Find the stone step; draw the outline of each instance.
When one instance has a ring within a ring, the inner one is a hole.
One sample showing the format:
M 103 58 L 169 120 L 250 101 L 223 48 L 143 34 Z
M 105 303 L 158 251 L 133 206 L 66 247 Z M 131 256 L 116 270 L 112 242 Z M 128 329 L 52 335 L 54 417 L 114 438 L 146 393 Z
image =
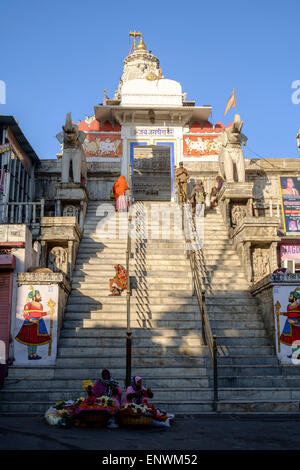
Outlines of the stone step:
M 273 355 L 275 358 L 275 353 L 274 348 L 270 345 L 250 345 L 248 344 L 246 348 L 243 346 L 233 345 L 229 345 L 221 347 L 223 354 L 221 357 L 229 357 L 234 358 L 234 357 L 243 355 L 244 356 L 248 355 L 251 356 L 262 356 Z M 220 347 L 218 351 L 220 354 Z
M 232 388 L 230 389 L 219 389 L 219 400 L 250 404 L 256 400 L 267 401 L 286 401 L 290 400 L 299 401 L 300 397 L 300 389 L 290 389 L 284 388 L 280 389 L 266 388 L 252 389 L 254 388 Z M 67 389 L 59 388 L 55 390 L 46 390 L 42 388 L 34 389 L 29 391 L 14 389 L 0 391 L 1 402 L 4 401 L 10 402 L 24 400 L 30 402 L 30 396 L 32 401 L 44 401 L 42 400 L 52 401 L 53 404 L 61 400 L 74 400 L 82 396 L 85 397 L 86 393 L 80 388 Z M 158 400 L 179 400 L 183 401 L 200 399 L 203 400 L 213 400 L 213 390 L 204 388 L 188 388 L 184 390 L 177 388 L 173 389 L 159 388 L 155 388 L 151 387 L 154 396 L 152 401 L 155 402 Z
M 178 266 L 174 265 L 168 265 L 156 267 L 157 271 L 149 271 L 154 268 L 154 266 L 146 268 L 144 265 L 139 268 L 130 269 L 130 275 L 157 276 L 175 275 L 181 277 L 191 276 L 191 271 L 188 267 L 182 266 Z M 104 266 L 106 265 L 101 265 L 96 268 L 92 266 L 78 269 L 78 266 L 73 272 L 73 279 L 79 277 L 94 277 L 96 278 L 108 276 L 115 272 L 112 265 Z
M 206 303 L 206 307 L 211 319 L 218 320 L 225 320 L 229 319 L 238 320 L 254 319 L 257 320 L 261 319 L 261 315 L 259 314 L 255 305 L 214 305 Z
M 223 401 L 218 404 L 218 411 L 222 413 L 250 413 L 248 412 L 257 413 L 263 413 L 261 414 L 270 413 L 299 413 L 299 403 L 296 401 L 290 401 L 288 402 L 284 400 L 280 401 L 275 399 L 271 400 L 251 400 L 250 402 L 247 400 L 243 402 L 242 400 L 232 401 L 234 400 Z
M 238 329 L 240 330 L 245 329 L 249 329 L 251 334 L 253 329 L 257 330 L 261 329 L 264 330 L 264 324 L 262 320 L 258 321 L 252 320 L 243 321 L 227 320 L 221 321 L 223 320 L 212 320 L 211 318 L 210 323 L 212 329 L 213 327 L 214 331 L 216 331 L 221 329 L 224 331 L 228 331 L 228 329 Z
M 80 397 L 86 397 L 86 392 L 81 388 L 76 389 L 64 389 L 50 390 L 38 389 L 29 391 L 14 389 L 9 390 L 11 391 L 0 391 L 1 402 L 5 401 L 8 402 L 18 402 L 24 400 L 26 403 L 31 401 L 36 402 L 48 401 L 54 404 L 59 401 L 64 400 L 75 400 Z M 190 400 L 212 400 L 213 394 L 210 389 L 192 388 L 186 390 L 176 389 L 166 389 L 164 388 L 156 389 L 151 388 L 154 395 L 152 402 L 159 400 L 165 400 L 176 401 L 180 400 L 184 402 Z
M 205 279 L 203 283 L 205 288 L 207 291 L 211 290 L 215 291 L 222 290 L 229 290 L 232 292 L 240 291 L 242 289 L 246 289 L 246 288 L 248 284 L 245 282 L 239 281 L 239 283 L 237 284 L 233 284 L 230 280 L 226 282 L 226 281 L 222 282 L 222 280 L 218 280 L 208 281 Z
M 131 327 L 136 328 L 143 328 L 152 330 L 153 328 L 157 329 L 158 328 L 191 329 L 201 328 L 201 322 L 193 320 L 185 320 L 184 325 L 182 320 L 169 320 L 161 319 L 163 320 L 145 319 L 135 319 L 131 318 Z M 78 328 L 95 328 L 99 329 L 106 328 L 126 328 L 126 317 L 122 320 L 98 320 L 94 319 L 74 320 L 65 319 L 64 322 L 63 328 L 67 329 Z
M 158 356 L 152 357 L 142 356 L 144 357 L 132 358 L 132 367 L 140 369 L 144 367 L 149 367 L 155 369 L 167 369 L 176 367 L 185 369 L 193 367 L 202 370 L 206 365 L 205 358 L 201 357 L 183 357 L 179 356 L 169 357 L 160 357 Z M 56 362 L 56 368 L 82 369 L 86 367 L 91 368 L 100 366 L 103 361 L 102 357 L 85 356 L 81 357 L 80 356 L 62 357 L 58 356 Z M 126 358 L 124 354 L 120 357 L 105 357 L 105 367 L 112 369 L 117 369 L 121 367 L 126 368 Z M 202 375 L 207 375 L 202 373 L 198 372 Z
M 242 280 L 245 280 L 245 276 L 243 272 L 239 271 L 225 271 L 221 268 L 218 272 L 217 270 L 212 271 L 208 270 L 201 273 L 204 279 L 209 279 L 212 281 L 219 279 L 217 278 L 227 279 L 231 281 L 236 279 L 239 283 L 241 279 Z
M 217 326 L 213 328 L 213 332 L 218 336 L 216 337 L 237 338 L 244 338 L 242 339 L 251 338 L 263 338 L 267 337 L 267 333 L 265 329 L 257 328 L 253 328 L 249 325 L 244 327 L 240 326 L 233 328 L 235 329 L 228 328 L 224 328 Z
M 266 355 L 260 354 L 255 356 L 248 354 L 250 355 L 230 356 L 223 356 L 218 358 L 218 364 L 220 367 L 220 371 L 222 371 L 222 366 L 236 365 L 240 366 L 247 365 L 264 365 L 262 366 L 271 365 L 278 367 L 278 361 L 276 355 Z
M 300 388 L 300 377 L 283 377 L 279 375 L 273 376 L 269 375 L 253 376 L 243 376 L 231 375 L 233 376 L 218 377 L 218 386 L 222 388 L 252 388 L 254 389 L 263 387 L 264 388 Z
M 236 337 L 230 336 L 223 336 L 222 331 L 218 334 L 215 329 L 212 333 L 217 335 L 217 339 L 218 345 L 226 346 L 227 347 L 234 346 L 238 346 L 242 347 L 243 346 L 245 350 L 250 346 L 259 346 L 257 347 L 266 346 L 270 346 L 270 340 L 268 336 L 263 336 L 263 332 L 260 333 L 262 334 L 254 337 L 250 336 L 248 337 L 244 335 Z
M 191 401 L 184 402 L 180 401 L 178 402 L 174 402 L 170 404 L 169 400 L 163 401 L 162 400 L 155 403 L 158 408 L 167 412 L 172 412 L 176 414 L 185 414 L 211 412 L 212 410 L 212 405 L 211 401 L 199 401 L 189 402 Z M 22 402 L 10 402 L 0 403 L 0 412 L 3 416 L 4 413 L 17 413 L 19 417 L 20 413 L 34 413 L 43 415 L 48 408 L 53 405 L 53 402 L 47 401 L 26 402 Z
M 103 348 L 112 346 L 116 348 L 120 347 L 125 348 L 126 344 L 126 336 L 124 331 L 123 336 L 103 336 L 99 337 L 99 332 L 95 331 L 93 335 L 87 334 L 86 329 L 81 329 L 75 334 L 70 330 L 62 331 L 59 344 L 60 347 L 92 347 L 94 346 Z M 174 335 L 175 336 L 158 336 L 152 335 L 152 337 L 141 337 L 133 335 L 133 348 L 140 347 L 150 348 L 156 345 L 161 348 L 162 355 L 166 347 L 172 346 L 177 347 L 200 347 L 204 345 L 199 333 L 199 336 L 188 336 L 182 337 Z M 268 341 L 264 339 L 265 345 L 268 345 Z M 262 341 L 257 342 L 261 345 Z M 254 339 L 252 343 L 256 344 Z M 144 332 L 148 330 L 141 330 Z
M 223 292 L 219 292 L 214 295 L 206 294 L 205 300 L 206 306 L 211 305 L 215 306 L 220 305 L 229 305 L 233 306 L 238 305 L 248 305 L 257 306 L 257 302 L 255 298 L 251 296 L 250 292 L 247 290 L 241 291 L 236 293 L 232 293 L 227 291 Z
M 188 377 L 192 376 L 197 377 L 206 377 L 206 367 L 177 367 L 172 367 L 155 368 L 150 367 L 148 372 L 146 367 L 138 367 L 134 368 L 134 375 L 143 377 L 144 381 L 147 382 L 145 378 L 150 373 L 152 377 L 159 379 L 163 377 L 174 377 L 179 379 L 183 377 Z M 100 358 L 97 364 L 93 366 L 89 364 L 78 368 L 65 367 L 61 368 L 55 367 L 54 379 L 59 379 L 70 378 L 68 379 L 79 378 L 85 380 L 95 376 L 99 373 L 99 370 L 102 366 L 102 362 Z M 115 368 L 113 373 L 117 376 L 123 373 L 116 368 Z
M 131 311 L 131 321 L 139 321 L 141 322 L 145 320 L 151 322 L 156 322 L 160 320 L 169 321 L 182 321 L 180 322 L 189 321 L 195 321 L 199 322 L 200 318 L 199 310 L 192 312 L 168 312 L 150 313 L 146 313 L 142 308 Z M 79 321 L 88 319 L 93 320 L 99 321 L 114 322 L 122 322 L 126 321 L 126 312 L 124 311 L 117 313 L 97 312 L 92 312 L 88 313 L 76 312 L 66 312 L 64 319 L 66 321 Z
M 214 269 L 227 271 L 229 269 L 233 268 L 241 270 L 241 266 L 240 261 L 236 256 L 233 260 L 231 256 L 229 259 L 222 257 L 212 255 L 214 256 L 205 256 L 205 260 L 202 264 L 204 269 L 206 268 L 210 270 Z
M 126 296 L 120 296 L 112 297 L 106 296 L 98 300 L 95 298 L 91 298 L 87 296 L 83 296 L 78 293 L 78 295 L 72 295 L 69 297 L 67 306 L 78 305 L 82 305 L 89 309 L 97 310 L 102 307 L 105 308 L 111 306 L 116 306 L 121 305 L 126 306 Z M 175 294 L 172 296 L 151 296 L 147 301 L 147 305 L 154 306 L 163 306 L 167 305 L 169 306 L 176 305 L 178 309 L 180 306 L 189 305 L 197 305 L 197 298 L 189 295 L 185 296 L 181 295 L 176 296 Z M 136 296 L 132 296 L 130 301 L 131 305 L 141 305 L 141 301 Z M 78 291 L 74 291 L 75 293 Z
M 278 376 L 282 377 L 281 372 L 281 368 L 276 363 L 275 365 L 269 364 L 254 364 L 228 365 L 222 364 L 218 369 L 218 379 L 222 379 L 224 377 L 228 377 L 237 376 L 242 377 L 255 376 L 253 377 L 260 376 L 271 376 L 273 377 Z M 300 374 L 296 374 L 296 369 L 295 372 L 295 376 Z
M 192 295 L 192 288 L 187 289 L 175 284 L 167 284 L 169 285 L 159 286 L 162 288 L 159 290 L 155 289 L 155 285 L 149 285 L 147 292 L 143 293 L 143 297 L 156 297 L 162 294 L 162 290 L 166 296 L 181 295 Z M 73 288 L 71 294 L 73 296 L 89 296 L 95 299 L 100 299 L 110 294 L 109 287 L 109 282 L 107 288 L 108 289 L 101 289 L 94 287 L 79 286 L 77 282 L 72 286 Z M 132 289 L 132 296 L 141 297 L 142 293 Z
M 19 389 L 29 392 L 33 390 L 41 389 L 45 390 L 68 389 L 76 389 L 81 390 L 81 394 L 78 396 L 85 396 L 85 393 L 82 387 L 82 380 L 86 380 L 86 378 L 63 378 L 61 379 L 45 378 L 41 381 L 37 376 L 28 378 L 25 374 L 13 377 L 12 378 L 10 372 L 8 377 L 5 381 L 5 390 L 15 389 L 17 384 Z M 209 385 L 209 379 L 205 376 L 201 376 L 195 377 L 191 376 L 185 377 L 170 377 L 166 378 L 162 377 L 157 378 L 148 374 L 144 379 L 144 383 L 149 384 L 151 388 L 162 388 L 168 390 L 184 387 L 207 388 Z M 124 373 L 119 377 L 112 371 L 114 379 L 118 381 L 122 389 L 125 390 L 125 369 Z M 88 377 L 89 380 L 95 380 L 99 375 L 100 369 L 94 371 L 92 376 Z
M 192 281 L 192 273 L 190 272 L 176 273 L 176 276 L 171 276 L 159 271 L 155 272 L 143 271 L 139 271 L 134 273 L 136 278 L 136 282 L 146 282 L 148 286 L 150 284 L 155 284 L 156 282 L 176 284 L 186 285 L 190 285 Z M 82 286 L 85 283 L 89 285 L 91 284 L 100 285 L 104 285 L 107 281 L 108 277 L 114 277 L 115 271 L 111 269 L 111 271 L 98 273 L 100 275 L 84 275 L 86 274 L 75 275 L 73 272 L 72 285 L 79 282 Z
M 201 358 L 208 357 L 208 351 L 207 346 L 195 346 L 197 347 L 183 345 L 177 346 L 165 346 L 162 357 L 162 349 L 160 345 L 154 343 L 150 346 L 146 347 L 141 346 L 139 347 L 133 344 L 132 351 L 132 360 L 137 361 L 141 358 L 151 358 L 161 357 L 164 359 L 177 357 L 184 358 L 194 358 L 192 357 Z M 110 346 L 106 347 L 88 346 L 84 347 L 70 347 L 60 346 L 59 351 L 59 357 L 69 356 L 68 357 L 74 356 L 87 357 L 100 357 L 104 362 L 107 359 L 115 357 L 124 357 L 124 344 L 123 347 Z
M 114 265 L 114 261 L 120 259 L 117 255 L 113 257 L 108 256 L 104 256 L 104 253 L 94 258 L 90 258 L 87 256 L 82 256 L 77 258 L 76 263 L 76 269 L 86 268 L 97 269 L 104 269 L 105 266 L 110 268 Z M 154 262 L 156 266 L 171 266 L 175 268 L 180 267 L 190 270 L 190 263 L 187 259 L 178 257 L 170 258 L 169 255 L 166 259 L 162 260 L 155 258 L 148 259 L 150 258 L 147 255 L 147 259 L 143 262 L 145 267 L 152 267 Z M 130 260 L 131 266 L 131 270 L 134 266 L 134 257 Z M 126 261 L 126 255 L 125 253 L 122 260 Z

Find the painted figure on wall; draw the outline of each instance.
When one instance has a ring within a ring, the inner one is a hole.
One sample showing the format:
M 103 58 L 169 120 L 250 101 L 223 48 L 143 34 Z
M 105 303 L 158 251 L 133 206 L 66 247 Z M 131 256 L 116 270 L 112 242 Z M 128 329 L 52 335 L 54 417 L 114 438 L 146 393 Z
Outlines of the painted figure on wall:
M 37 347 L 42 345 L 49 344 L 49 356 L 51 353 L 51 341 L 52 343 L 51 332 L 49 336 L 43 317 L 51 314 L 51 325 L 52 321 L 53 310 L 55 303 L 50 300 L 47 305 L 51 308 L 48 312 L 43 312 L 43 305 L 41 304 L 42 298 L 39 291 L 32 286 L 30 286 L 26 304 L 25 304 L 23 313 L 24 321 L 22 326 L 18 334 L 15 339 L 28 347 L 28 360 L 38 360 L 42 358 L 37 353 Z
M 281 305 L 278 300 L 275 305 L 277 321 L 278 347 L 278 351 L 280 352 L 280 343 L 284 344 L 288 346 L 292 346 L 293 342 L 300 340 L 300 287 L 297 287 L 294 291 L 290 292 L 288 300 L 289 304 L 286 312 L 280 312 Z M 287 318 L 283 329 L 280 335 L 279 322 L 279 316 L 281 315 L 286 316 Z M 293 354 L 290 354 L 286 357 L 291 358 Z

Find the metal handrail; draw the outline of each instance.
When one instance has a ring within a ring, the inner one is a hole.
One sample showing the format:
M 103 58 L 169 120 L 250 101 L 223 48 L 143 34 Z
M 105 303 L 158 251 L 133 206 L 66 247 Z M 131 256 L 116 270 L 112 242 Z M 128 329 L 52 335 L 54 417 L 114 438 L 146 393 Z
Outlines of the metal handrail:
M 197 298 L 201 316 L 202 328 L 202 336 L 204 344 L 208 346 L 213 368 L 213 380 L 214 396 L 213 401 L 214 411 L 217 411 L 218 395 L 218 368 L 217 345 L 217 336 L 212 334 L 210 323 L 205 301 L 205 289 L 201 281 L 198 264 L 196 258 L 196 254 L 195 250 L 189 250 L 188 255 L 190 262 L 193 280 L 193 284 Z M 186 230 L 184 230 L 184 236 L 187 243 L 191 243 L 191 240 L 187 238 Z M 184 202 L 182 202 L 182 216 L 184 219 Z M 182 226 L 185 227 L 185 220 L 182 220 Z
M 127 388 L 130 384 L 131 380 L 131 373 L 132 341 L 131 321 L 130 314 L 130 298 L 131 294 L 130 273 L 130 265 L 131 243 L 131 233 L 130 235 L 132 217 L 131 213 L 132 199 L 132 165 L 130 165 L 130 172 L 129 179 L 130 177 L 129 188 L 129 192 L 128 215 L 128 231 L 127 240 L 126 261 L 127 283 L 127 318 L 126 341 L 126 377 L 125 382 Z

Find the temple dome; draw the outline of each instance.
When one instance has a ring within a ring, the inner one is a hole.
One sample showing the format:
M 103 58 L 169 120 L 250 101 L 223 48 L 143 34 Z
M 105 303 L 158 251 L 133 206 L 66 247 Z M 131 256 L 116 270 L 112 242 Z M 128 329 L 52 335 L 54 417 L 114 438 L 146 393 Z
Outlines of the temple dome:
M 177 106 L 182 106 L 182 88 L 180 83 L 176 81 L 168 79 L 149 80 L 145 79 L 138 79 L 130 80 L 123 84 L 121 95 L 121 105 L 129 106 L 132 105 L 136 106 L 140 105 Z

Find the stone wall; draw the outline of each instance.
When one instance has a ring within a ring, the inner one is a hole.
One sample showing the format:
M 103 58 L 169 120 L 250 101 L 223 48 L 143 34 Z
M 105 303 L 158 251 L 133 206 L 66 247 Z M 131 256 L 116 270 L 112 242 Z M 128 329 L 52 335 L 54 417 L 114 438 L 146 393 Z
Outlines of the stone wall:
M 118 158 L 118 161 L 90 162 L 87 163 L 87 187 L 90 200 L 109 200 L 112 187 L 117 178 L 121 172 L 121 163 Z M 36 172 L 36 200 L 43 198 L 45 199 L 45 215 L 54 216 L 55 206 L 56 183 L 57 185 L 60 181 L 61 169 L 61 161 L 56 159 L 51 160 L 41 160 L 41 167 Z

